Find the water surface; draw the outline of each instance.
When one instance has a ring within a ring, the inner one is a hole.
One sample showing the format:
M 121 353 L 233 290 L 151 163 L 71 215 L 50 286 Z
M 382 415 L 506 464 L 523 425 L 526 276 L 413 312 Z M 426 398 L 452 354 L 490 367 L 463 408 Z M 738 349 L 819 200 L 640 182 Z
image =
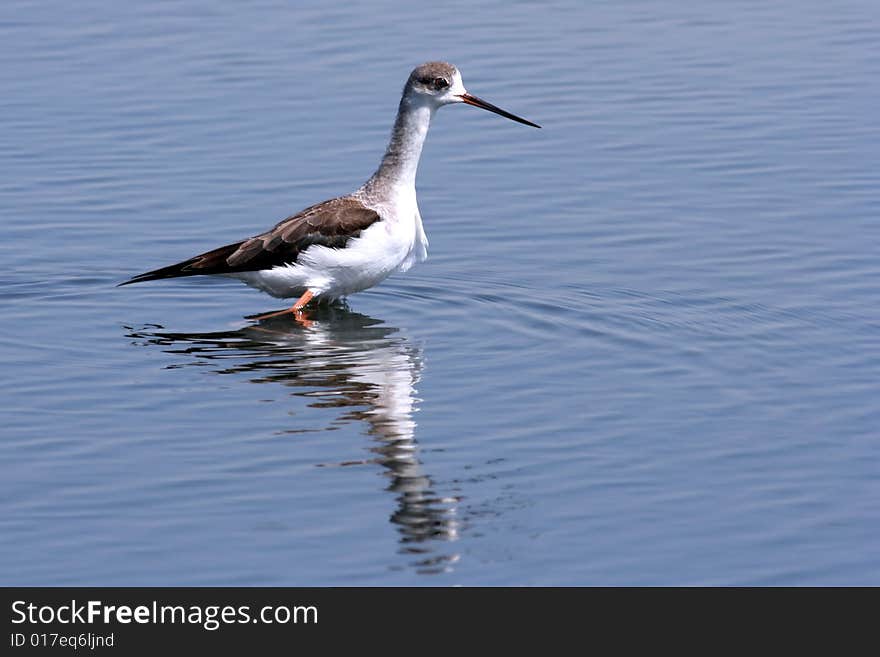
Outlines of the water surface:
M 319 3 L 158 2 L 135 6 L 96 0 L 77 4 L 18 1 L 0 8 L 0 166 L 0 366 L 0 581 L 4 584 L 187 585 L 880 584 L 880 134 L 877 125 L 880 14 L 872 2 L 740 2 L 671 8 L 661 3 L 373 3 L 369 11 Z M 435 118 L 418 177 L 420 205 L 431 244 L 429 261 L 339 305 L 315 312 L 309 328 L 284 318 L 257 323 L 243 318 L 281 304 L 234 281 L 187 280 L 114 288 L 129 276 L 253 234 L 297 209 L 356 188 L 379 163 L 404 79 L 413 65 L 439 57 L 458 64 L 470 91 L 545 126 L 540 132 L 467 107 L 444 108 Z

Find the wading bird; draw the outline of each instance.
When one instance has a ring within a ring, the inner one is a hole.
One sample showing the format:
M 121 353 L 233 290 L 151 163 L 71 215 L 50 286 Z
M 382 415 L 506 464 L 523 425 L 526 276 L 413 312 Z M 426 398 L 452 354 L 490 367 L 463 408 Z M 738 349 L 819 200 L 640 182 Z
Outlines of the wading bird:
M 286 313 L 302 320 L 302 310 L 311 300 L 336 299 L 374 286 L 396 271 L 404 271 L 427 257 L 427 241 L 417 203 L 415 178 L 422 149 L 434 111 L 445 105 L 463 103 L 484 109 L 529 126 L 541 127 L 466 92 L 458 68 L 444 62 L 428 62 L 413 70 L 405 85 L 388 147 L 377 170 L 366 183 L 353 193 L 319 203 L 285 219 L 268 231 L 254 237 L 208 251 L 184 261 L 135 276 L 121 285 L 153 280 L 200 275 L 217 275 L 234 277 L 277 298 L 297 298 L 295 304 L 289 309 L 256 317 L 262 319 Z

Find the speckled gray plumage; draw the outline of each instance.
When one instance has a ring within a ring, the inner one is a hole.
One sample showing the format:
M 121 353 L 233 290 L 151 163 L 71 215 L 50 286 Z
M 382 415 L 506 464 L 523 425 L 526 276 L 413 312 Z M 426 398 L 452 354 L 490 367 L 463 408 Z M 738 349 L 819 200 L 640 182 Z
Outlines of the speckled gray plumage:
M 415 68 L 410 74 L 404 88 L 388 146 L 378 169 L 358 193 L 368 200 L 383 200 L 389 195 L 388 188 L 401 181 L 414 185 L 416 169 L 431 120 L 436 107 L 432 105 L 419 102 L 414 88 L 422 78 L 442 77 L 450 82 L 459 74 L 455 66 L 445 62 L 435 61 L 425 63 Z
M 451 81 L 457 72 L 456 67 L 446 62 L 438 61 L 431 61 L 423 64 L 415 68 L 411 73 L 406 84 L 410 85 L 423 78 L 444 77 L 447 81 Z

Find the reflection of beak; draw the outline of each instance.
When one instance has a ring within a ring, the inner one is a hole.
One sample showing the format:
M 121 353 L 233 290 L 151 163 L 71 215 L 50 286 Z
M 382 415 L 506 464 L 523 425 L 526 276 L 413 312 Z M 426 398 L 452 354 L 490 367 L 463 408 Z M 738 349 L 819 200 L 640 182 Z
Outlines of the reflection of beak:
M 517 122 L 537 128 L 541 128 L 541 126 L 510 113 L 479 98 L 468 93 L 464 93 L 457 96 L 464 103 L 490 111 Z

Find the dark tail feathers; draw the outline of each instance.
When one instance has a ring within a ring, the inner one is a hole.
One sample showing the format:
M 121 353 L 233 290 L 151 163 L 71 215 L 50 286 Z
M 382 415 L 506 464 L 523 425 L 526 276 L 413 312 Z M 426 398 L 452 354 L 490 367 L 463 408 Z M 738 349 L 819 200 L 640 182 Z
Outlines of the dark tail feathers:
M 146 281 L 200 275 L 205 275 L 227 273 L 237 270 L 227 264 L 227 258 L 231 255 L 241 246 L 242 242 L 224 246 L 175 264 L 140 274 L 118 285 L 117 287 Z

